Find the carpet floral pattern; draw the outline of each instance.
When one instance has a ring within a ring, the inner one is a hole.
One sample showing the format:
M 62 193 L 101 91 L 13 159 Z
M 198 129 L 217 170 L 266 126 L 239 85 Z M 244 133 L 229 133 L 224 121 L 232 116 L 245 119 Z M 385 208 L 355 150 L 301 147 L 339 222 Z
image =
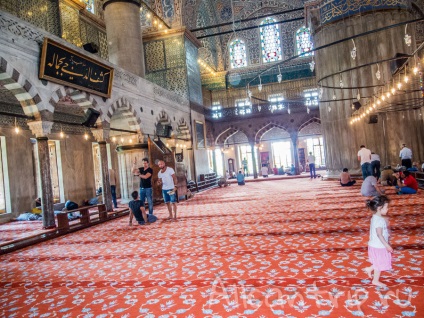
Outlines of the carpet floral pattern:
M 194 198 L 179 204 L 179 220 L 166 221 L 167 213 L 165 205 L 155 207 L 155 213 L 161 220 L 149 226 L 128 226 L 128 219 L 124 217 L 27 248 L 1 257 L 0 317 L 291 317 L 424 317 L 424 278 L 423 273 L 424 243 L 424 198 L 423 194 L 399 196 L 389 189 L 389 196 L 392 200 L 389 210 L 391 229 L 391 243 L 394 248 L 392 272 L 382 272 L 381 281 L 387 284 L 387 288 L 374 287 L 362 269 L 369 265 L 367 258 L 367 241 L 371 214 L 365 207 L 365 198 L 359 195 L 359 186 L 343 188 L 333 181 L 294 179 L 248 183 L 243 187 L 234 185 L 197 194 Z

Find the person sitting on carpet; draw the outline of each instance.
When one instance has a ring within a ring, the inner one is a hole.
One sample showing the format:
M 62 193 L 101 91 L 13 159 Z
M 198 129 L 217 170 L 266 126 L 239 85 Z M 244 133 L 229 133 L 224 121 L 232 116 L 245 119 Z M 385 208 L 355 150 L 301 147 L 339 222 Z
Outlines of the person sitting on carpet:
M 418 183 L 416 179 L 412 176 L 408 170 L 403 172 L 403 183 L 402 181 L 399 174 L 396 175 L 399 180 L 397 183 L 398 185 L 394 187 L 398 194 L 416 194 L 418 190 Z
M 129 203 L 130 214 L 129 225 L 132 225 L 133 216 L 136 220 L 140 225 L 147 224 L 145 225 L 150 225 L 150 223 L 147 217 L 145 210 L 145 203 L 140 200 L 138 191 L 134 191 L 131 195 L 133 199 Z
M 237 179 L 238 185 L 245 185 L 245 178 L 241 170 L 240 169 L 237 175 Z
M 396 185 L 396 178 L 397 177 L 393 176 L 394 172 L 391 167 L 390 164 L 389 166 L 385 166 L 381 172 L 381 176 L 380 179 L 381 185 L 386 186 L 392 186 Z
M 391 261 L 393 249 L 389 243 L 389 224 L 386 216 L 388 213 L 389 199 L 385 196 L 377 196 L 372 199 L 366 201 L 366 205 L 373 213 L 371 220 L 369 241 L 368 242 L 368 256 L 372 265 L 363 269 L 368 274 L 369 278 L 373 278 L 372 284 L 381 287 L 385 287 L 386 285 L 379 281 L 381 271 L 387 271 L 392 269 Z M 374 273 L 372 277 L 372 272 Z
M 372 175 L 366 177 L 362 184 L 361 189 L 361 194 L 364 196 L 372 196 L 383 195 L 385 192 L 385 190 L 380 188 L 377 181 L 376 177 Z
M 343 171 L 340 176 L 340 182 L 341 186 L 353 186 L 356 182 L 356 180 L 352 180 L 347 168 L 344 168 Z

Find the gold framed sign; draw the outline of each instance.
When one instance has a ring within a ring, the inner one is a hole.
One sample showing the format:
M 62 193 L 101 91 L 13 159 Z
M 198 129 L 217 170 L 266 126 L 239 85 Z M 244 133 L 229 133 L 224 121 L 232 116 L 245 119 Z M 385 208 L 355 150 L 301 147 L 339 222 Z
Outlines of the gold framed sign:
M 39 78 L 47 80 L 75 88 L 105 97 L 110 98 L 112 86 L 114 69 L 91 58 L 83 55 L 56 42 L 46 37 L 44 40 L 40 65 Z

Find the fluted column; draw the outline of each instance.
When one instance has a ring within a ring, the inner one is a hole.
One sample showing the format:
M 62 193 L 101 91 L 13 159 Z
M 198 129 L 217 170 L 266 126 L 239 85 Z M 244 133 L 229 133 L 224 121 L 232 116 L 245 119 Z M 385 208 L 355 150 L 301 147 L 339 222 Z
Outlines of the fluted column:
M 416 149 L 422 137 L 422 129 L 417 133 L 413 128 L 417 125 L 414 120 L 401 120 L 410 110 L 399 112 L 387 112 L 387 104 L 383 103 L 372 112 L 378 116 L 378 124 L 368 124 L 368 115 L 360 121 L 350 125 L 351 116 L 353 112 L 352 103 L 357 101 L 357 95 L 359 91 L 362 108 L 373 103 L 373 96 L 387 90 L 387 85 L 392 79 L 392 72 L 388 60 L 394 57 L 396 53 L 411 54 L 415 45 L 414 26 L 408 26 L 408 32 L 412 37 L 412 46 L 407 46 L 404 41 L 405 31 L 405 26 L 402 22 L 413 19 L 412 15 L 405 9 L 390 10 L 375 8 L 371 10 L 365 5 L 360 15 L 352 15 L 349 19 L 341 18 L 325 24 L 321 20 L 329 17 L 319 16 L 320 10 L 316 11 L 318 15 L 317 19 L 312 19 L 314 28 L 314 43 L 317 48 L 357 35 L 361 35 L 352 40 L 340 42 L 329 46 L 316 52 L 315 58 L 316 64 L 316 75 L 318 83 L 323 86 L 323 92 L 320 104 L 320 117 L 325 144 L 326 164 L 329 176 L 338 177 L 342 169 L 346 167 L 353 173 L 360 173 L 360 167 L 357 157 L 359 146 L 363 144 L 380 155 L 384 165 L 397 163 L 401 143 L 407 135 L 409 144 Z M 399 103 L 417 96 L 404 95 L 400 92 L 396 94 Z M 383 121 L 390 120 L 390 126 L 383 127 Z M 356 51 L 356 56 L 354 60 L 351 54 L 355 45 Z M 383 138 L 383 129 L 387 129 L 388 136 Z M 373 33 L 366 33 L 377 29 L 383 30 Z M 375 76 L 379 68 L 381 76 Z M 396 28 L 388 26 L 399 24 Z M 384 140 L 389 140 L 387 146 Z
M 143 45 L 140 18 L 140 12 L 141 0 L 106 0 L 103 5 L 108 43 L 108 47 L 109 61 L 139 76 L 144 78 L 145 74 Z

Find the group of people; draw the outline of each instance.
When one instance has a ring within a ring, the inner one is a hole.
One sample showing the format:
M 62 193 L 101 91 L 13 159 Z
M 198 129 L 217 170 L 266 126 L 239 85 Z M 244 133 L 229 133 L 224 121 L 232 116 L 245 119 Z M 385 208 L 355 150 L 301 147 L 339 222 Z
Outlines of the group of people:
M 358 153 L 358 159 L 361 163 L 361 168 L 364 181 L 363 182 L 361 188 L 361 194 L 364 196 L 372 196 L 383 195 L 385 191 L 382 186 L 393 186 L 398 194 L 416 194 L 418 190 L 418 181 L 411 175 L 410 171 L 413 171 L 412 166 L 412 151 L 403 144 L 399 156 L 403 166 L 406 170 L 399 169 L 399 171 L 395 173 L 391 168 L 391 166 L 385 166 L 382 172 L 380 170 L 380 157 L 376 154 L 372 152 L 363 145 L 362 144 Z M 347 168 L 344 168 L 340 176 L 340 184 L 343 186 L 351 186 L 357 182 L 351 178 Z
M 156 218 L 153 214 L 153 192 L 152 183 L 153 169 L 150 167 L 148 158 L 142 158 L 142 167 L 136 168 L 136 162 L 133 163 L 133 174 L 140 177 L 140 187 L 139 191 L 134 191 L 131 195 L 133 200 L 129 202 L 130 216 L 129 225 L 132 225 L 133 217 L 141 225 L 145 224 L 148 225 L 156 220 Z M 164 201 L 167 206 L 169 214 L 169 219 L 176 220 L 177 218 L 177 180 L 174 169 L 170 167 L 167 167 L 165 161 L 161 160 L 158 163 L 160 170 L 158 174 L 158 179 L 157 183 L 162 187 L 162 194 Z M 149 212 L 146 215 L 145 206 L 145 201 L 147 200 Z

